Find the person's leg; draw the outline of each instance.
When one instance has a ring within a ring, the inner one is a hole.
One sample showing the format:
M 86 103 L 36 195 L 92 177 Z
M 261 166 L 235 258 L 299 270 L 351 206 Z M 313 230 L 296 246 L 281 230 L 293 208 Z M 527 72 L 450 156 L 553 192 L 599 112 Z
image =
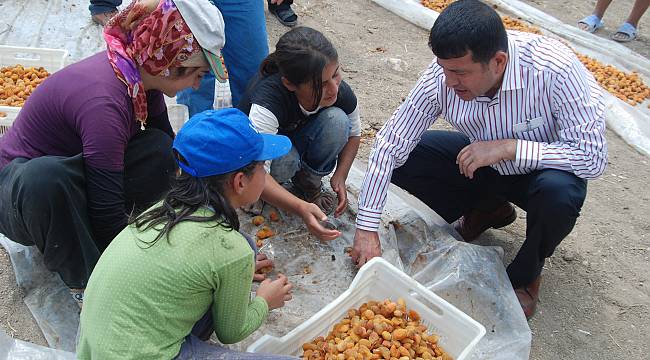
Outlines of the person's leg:
M 338 156 L 348 140 L 350 131 L 350 121 L 346 113 L 338 107 L 329 107 L 312 116 L 308 123 L 298 131 L 290 135 L 293 144 L 297 149 L 300 155 L 301 164 L 301 168 L 315 175 L 321 176 L 325 176 L 331 173 L 335 168 Z
M 549 169 L 540 171 L 530 175 L 528 180 L 521 187 L 521 192 L 525 196 L 520 205 L 527 213 L 526 239 L 513 261 L 506 269 L 514 288 L 525 286 L 532 282 L 540 275 L 546 258 L 550 257 L 558 245 L 572 230 L 578 217 L 586 195 L 587 184 L 585 180 L 565 171 Z
M 297 131 L 289 135 L 292 142 L 299 155 L 299 171 L 291 178 L 295 194 L 304 200 L 316 204 L 327 214 L 333 210 L 336 203 L 336 196 L 328 192 L 323 192 L 321 179 L 332 172 L 336 165 L 339 154 L 348 141 L 350 130 L 350 120 L 342 109 L 335 107 L 329 107 L 310 117 L 309 122 Z
M 170 187 L 170 182 L 174 175 L 177 167 L 172 150 L 172 140 L 170 136 L 158 129 L 149 129 L 136 134 L 129 142 L 125 153 L 124 188 L 127 211 L 132 211 L 137 214 L 145 210 L 163 198 Z
M 630 13 L 626 21 L 628 23 L 632 25 L 636 28 L 638 28 L 638 24 L 641 18 L 647 10 L 650 5 L 650 0 L 636 0 Z
M 122 4 L 122 0 L 90 0 L 89 10 L 92 15 L 116 11 L 118 7 Z
M 226 35 L 226 44 L 223 50 L 224 59 L 229 73 L 229 77 L 233 107 L 237 106 L 244 93 L 249 82 L 259 70 L 260 65 L 269 52 L 263 1 L 256 0 L 214 0 L 224 18 Z
M 594 9 L 593 14 L 594 15 L 598 17 L 600 19 L 602 19 L 606 11 L 610 4 L 611 4 L 612 0 L 598 0 Z
M 228 72 L 233 106 L 237 106 L 245 91 L 248 83 L 259 70 L 260 63 L 269 53 L 263 2 L 253 0 L 212 0 L 221 12 L 225 22 L 226 44 L 222 52 Z M 177 93 L 177 102 L 188 106 L 190 116 L 203 111 L 213 108 L 215 92 L 215 80 L 214 75 L 210 73 L 203 77 L 198 91 L 190 88 Z
M 300 155 L 296 147 L 294 145 L 289 152 L 285 155 L 279 158 L 273 160 L 271 164 L 270 174 L 277 182 L 281 184 L 290 181 L 293 176 L 300 170 Z
M 81 289 L 85 287 L 92 270 L 99 258 L 100 252 L 93 239 L 91 226 L 87 213 L 84 166 L 82 154 L 68 158 L 64 157 L 46 156 L 30 160 L 16 159 L 0 171 L 0 201 L 2 209 L 0 216 L 0 231 L 10 239 L 27 246 L 35 245 L 43 255 L 45 264 L 48 269 L 58 273 L 66 285 L 72 289 Z
M 638 23 L 640 19 L 648 8 L 650 4 L 650 0 L 636 0 L 630 13 L 627 19 L 617 30 L 612 36 L 613 40 L 621 42 L 627 42 L 636 39 L 638 31 Z
M 469 138 L 458 132 L 429 130 L 425 132 L 417 146 L 410 154 L 405 164 L 394 170 L 391 181 L 396 185 L 413 194 L 451 224 L 465 213 L 479 204 L 485 203 L 487 199 L 492 198 L 492 190 L 485 186 L 489 180 L 499 175 L 492 169 L 487 167 L 477 170 L 475 179 L 471 180 L 461 174 L 456 163 L 456 158 L 461 149 L 470 144 Z
M 175 360 L 216 360 L 214 359 L 224 360 L 297 360 L 297 357 L 281 355 L 267 354 L 240 352 L 228 349 L 224 347 L 204 341 L 193 335 L 189 335 L 185 339 Z

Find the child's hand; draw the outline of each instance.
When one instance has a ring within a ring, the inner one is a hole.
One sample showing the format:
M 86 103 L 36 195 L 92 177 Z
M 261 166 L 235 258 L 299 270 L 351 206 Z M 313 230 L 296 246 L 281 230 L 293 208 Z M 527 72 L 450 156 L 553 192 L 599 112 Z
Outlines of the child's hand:
M 279 308 L 284 306 L 285 301 L 288 301 L 292 299 L 291 290 L 293 286 L 285 275 L 279 274 L 276 280 L 267 279 L 262 282 L 257 290 L 256 295 L 265 299 L 270 310 Z
M 254 276 L 252 281 L 259 281 L 257 282 L 263 281 L 266 277 L 266 273 L 270 272 L 274 265 L 272 261 L 264 254 L 257 254 L 256 259 L 256 264 Z

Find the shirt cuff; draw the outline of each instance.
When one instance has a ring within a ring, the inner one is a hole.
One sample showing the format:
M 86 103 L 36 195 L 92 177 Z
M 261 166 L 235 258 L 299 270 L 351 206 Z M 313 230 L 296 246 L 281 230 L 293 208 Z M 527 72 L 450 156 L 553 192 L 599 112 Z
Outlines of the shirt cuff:
M 525 140 L 517 140 L 516 153 L 516 157 L 515 162 L 517 167 L 524 169 L 530 169 L 535 170 L 540 168 L 543 155 L 545 149 L 545 145 L 544 143 Z
M 359 207 L 359 211 L 357 215 L 356 221 L 356 225 L 358 229 L 369 231 L 377 231 L 379 227 L 380 223 L 381 215 L 381 211 L 370 209 L 366 209 Z

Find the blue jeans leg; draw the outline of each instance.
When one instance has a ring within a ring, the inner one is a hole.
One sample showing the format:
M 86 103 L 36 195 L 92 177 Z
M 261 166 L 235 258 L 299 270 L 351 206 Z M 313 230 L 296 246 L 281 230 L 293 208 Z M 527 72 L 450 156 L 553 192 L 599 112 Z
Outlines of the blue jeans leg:
M 264 11 L 264 4 L 258 0 L 212 0 L 222 13 L 225 23 L 226 43 L 222 53 L 229 73 L 230 87 L 232 95 L 233 106 L 237 106 L 251 78 L 258 72 L 261 62 L 268 54 L 268 41 Z M 189 89 L 183 90 L 177 94 L 177 102 L 188 106 L 190 116 L 202 111 L 212 109 L 214 98 L 215 79 L 213 74 L 208 74 L 202 79 L 199 90 Z
M 298 170 L 300 170 L 300 155 L 296 147 L 294 145 L 291 150 L 285 155 L 272 161 L 271 167 L 270 174 L 277 182 L 281 184 L 290 181 L 291 179 Z
M 122 5 L 122 0 L 90 0 L 89 8 L 91 15 L 99 14 L 116 10 L 118 6 Z
M 318 176 L 325 176 L 331 173 L 335 168 L 338 156 L 348 140 L 350 132 L 350 121 L 346 113 L 338 107 L 328 107 L 312 117 L 306 125 L 297 131 L 288 135 L 300 156 L 300 168 Z

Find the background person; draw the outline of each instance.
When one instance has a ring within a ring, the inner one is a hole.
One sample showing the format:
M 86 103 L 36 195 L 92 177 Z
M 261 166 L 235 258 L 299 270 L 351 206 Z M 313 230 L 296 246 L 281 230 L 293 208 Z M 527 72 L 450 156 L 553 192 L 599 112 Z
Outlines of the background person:
M 641 18 L 650 5 L 650 0 L 636 0 L 627 19 L 617 30 L 611 37 L 614 40 L 621 42 L 628 42 L 636 39 L 638 34 L 638 24 Z M 586 17 L 578 22 L 578 27 L 583 30 L 593 33 L 604 26 L 603 17 L 612 0 L 598 0 L 594 9 L 593 14 Z
M 269 54 L 265 15 L 263 1 L 257 0 L 211 0 L 223 14 L 225 25 L 226 43 L 223 49 L 223 56 L 227 68 L 233 107 L 237 106 L 246 89 L 247 85 L 259 70 L 260 63 Z M 199 89 L 187 89 L 178 93 L 177 102 L 188 107 L 190 116 L 209 109 L 213 109 L 215 98 L 215 81 L 225 82 L 225 78 L 216 74 L 207 74 L 202 80 Z

